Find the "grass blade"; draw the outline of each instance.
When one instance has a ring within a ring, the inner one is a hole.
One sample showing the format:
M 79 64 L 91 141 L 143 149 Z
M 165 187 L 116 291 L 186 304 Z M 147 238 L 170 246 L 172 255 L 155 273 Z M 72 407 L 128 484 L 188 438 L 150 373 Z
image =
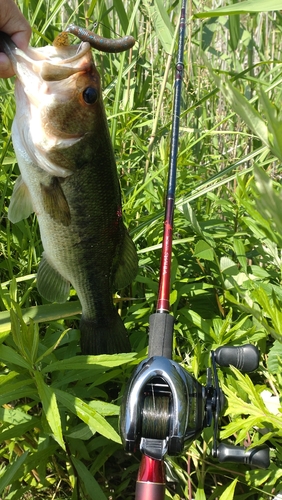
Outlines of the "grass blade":
M 263 0 L 249 0 L 245 1 L 239 2 L 238 3 L 215 9 L 211 11 L 196 13 L 195 17 L 205 18 L 206 17 L 215 17 L 227 15 L 245 14 L 249 14 L 251 12 L 267 12 L 272 11 L 281 10 L 281 4 L 280 0 L 269 0 L 271 1 Z
M 81 461 L 74 457 L 71 458 L 72 462 L 81 482 L 82 488 L 84 490 L 86 490 L 86 492 L 92 500 L 107 500 L 107 498 L 104 494 L 99 485 L 87 468 Z
M 0 475 L 0 495 L 4 490 L 5 488 L 13 482 L 14 477 L 17 473 L 22 465 L 23 465 L 28 454 L 28 452 L 24 452 L 21 456 L 16 459 L 12 464 L 8 465 L 6 469 L 4 469 L 4 473 Z

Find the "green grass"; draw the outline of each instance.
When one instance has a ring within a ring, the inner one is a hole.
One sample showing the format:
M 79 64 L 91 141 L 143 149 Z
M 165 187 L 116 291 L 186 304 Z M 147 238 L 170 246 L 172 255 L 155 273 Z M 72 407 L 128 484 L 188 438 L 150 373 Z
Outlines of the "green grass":
M 133 499 L 140 455 L 125 456 L 117 434 L 119 405 L 126 383 L 136 364 L 146 355 L 149 316 L 155 309 L 158 286 L 166 178 L 168 166 L 177 28 L 180 2 L 118 1 L 98 0 L 80 2 L 23 0 L 18 2 L 33 28 L 32 46 L 49 44 L 70 21 L 89 28 L 98 21 L 97 31 L 108 38 L 132 33 L 138 41 L 131 52 L 117 55 L 93 53 L 103 84 L 105 105 L 116 154 L 123 197 L 124 216 L 139 253 L 139 273 L 132 286 L 115 296 L 130 337 L 133 354 L 95 357 L 77 356 L 79 343 L 78 324 L 80 309 L 75 292 L 63 307 L 45 303 L 36 291 L 36 274 L 42 248 L 35 215 L 13 226 L 6 217 L 14 182 L 19 172 L 10 138 L 14 110 L 13 81 L 0 81 L 1 143 L 0 197 L 1 203 L 0 236 L 1 251 L 0 328 L 0 495 L 3 500 L 30 499 Z M 187 39 L 185 46 L 185 72 L 183 86 L 172 269 L 171 308 L 175 318 L 174 357 L 201 382 L 205 383 L 210 350 L 225 344 L 238 345 L 250 342 L 257 344 L 262 354 L 259 369 L 249 377 L 229 369 L 219 370 L 219 378 L 228 401 L 228 408 L 222 418 L 221 439 L 234 444 L 267 443 L 271 449 L 271 465 L 268 471 L 248 469 L 245 465 L 221 465 L 211 457 L 212 433 L 210 428 L 180 457 L 166 457 L 170 476 L 165 499 L 234 499 L 267 500 L 280 491 L 282 417 L 271 413 L 259 394 L 265 389 L 278 398 L 281 394 L 282 318 L 281 272 L 282 268 L 281 185 L 281 43 L 282 17 L 276 1 L 253 0 L 242 15 L 235 15 L 245 2 L 232 4 L 223 12 L 206 12 L 218 6 L 212 2 L 188 2 Z

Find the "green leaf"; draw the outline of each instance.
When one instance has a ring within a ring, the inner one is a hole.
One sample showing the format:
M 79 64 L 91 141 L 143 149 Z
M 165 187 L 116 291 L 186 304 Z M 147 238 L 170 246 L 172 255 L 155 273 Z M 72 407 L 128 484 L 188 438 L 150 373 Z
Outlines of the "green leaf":
M 167 54 L 170 54 L 173 48 L 172 46 L 174 29 L 171 23 L 163 2 L 162 0 L 155 0 L 153 3 L 149 0 L 144 0 L 144 5 L 147 10 L 149 18 L 153 25 L 157 36 L 162 44 L 163 48 Z
M 209 17 L 216 17 L 225 15 L 248 14 L 252 12 L 265 12 L 272 11 L 281 10 L 281 0 L 270 0 L 269 2 L 266 0 L 246 0 L 238 3 L 218 8 L 210 11 L 202 12 L 195 14 L 195 17 L 202 17 L 200 18 Z
M 220 268 L 221 272 L 229 276 L 235 275 L 238 274 L 238 268 L 235 262 L 230 259 L 230 258 L 226 256 L 222 256 L 220 260 Z
M 0 405 L 2 405 L 21 398 L 30 398 L 35 399 L 36 397 L 36 391 L 35 387 L 25 387 L 26 383 L 24 382 L 23 381 L 22 388 L 23 389 L 18 389 L 16 390 L 12 389 L 8 392 L 4 394 L 0 393 Z
M 190 204 L 190 203 L 187 202 L 183 204 L 182 208 L 184 215 L 192 226 L 197 235 L 203 236 L 203 234 L 202 230 L 198 221 L 195 213 Z
M 245 252 L 245 248 L 242 240 L 236 237 L 233 237 L 233 243 L 235 252 L 238 260 L 244 272 L 247 273 L 247 258 Z
M 259 392 L 259 389 L 255 386 L 250 378 L 247 374 L 242 374 L 239 370 L 232 366 L 229 367 L 236 377 L 238 382 L 239 390 L 244 392 L 249 402 L 244 401 L 237 393 L 232 386 L 228 387 L 223 385 L 224 394 L 225 392 L 228 397 L 228 406 L 226 410 L 226 414 L 230 414 L 234 413 L 238 415 L 250 415 L 251 425 L 252 427 L 257 418 L 257 425 L 259 424 L 259 420 L 265 421 L 267 414 L 272 416 L 266 408 L 263 400 Z M 231 424 L 232 425 L 237 425 L 238 421 Z M 278 421 L 280 417 L 276 417 Z M 252 420 L 254 416 L 254 421 Z
M 25 323 L 28 323 L 30 319 L 33 319 L 34 323 L 38 323 L 52 321 L 59 319 L 70 317 L 81 313 L 81 306 L 79 301 L 73 301 L 62 304 L 47 304 L 40 306 L 35 306 L 27 308 L 22 309 L 22 317 Z M 0 333 L 8 332 L 11 328 L 10 311 L 2 311 L 0 314 Z
M 250 267 L 250 275 L 252 275 L 252 279 L 258 278 L 261 279 L 266 279 L 270 278 L 270 275 L 266 270 L 259 266 L 253 265 L 251 266 Z
M 56 452 L 58 448 L 57 444 L 49 446 L 43 447 L 38 452 L 37 450 L 32 453 L 28 453 L 22 467 L 18 468 L 15 474 L 13 482 L 17 481 L 22 477 L 27 474 L 28 471 L 38 468 L 42 464 L 47 467 L 47 463 L 50 461 L 50 457 Z M 2 482 L 1 485 L 2 487 Z
M 123 354 L 105 355 L 84 355 L 72 357 L 68 359 L 52 363 L 46 366 L 42 371 L 42 373 L 46 373 L 51 372 L 57 370 L 83 370 L 88 369 L 92 370 L 96 369 L 101 370 L 101 367 L 110 369 L 110 368 L 131 362 L 135 359 L 136 355 L 135 353 L 121 353 Z
M 1 346 L 0 344 L 0 360 L 4 361 L 9 366 L 12 364 L 14 364 L 21 367 L 26 369 L 30 369 L 31 368 L 30 364 L 25 361 L 22 356 L 17 353 L 14 349 L 8 346 L 6 346 L 2 344 Z
M 178 297 L 178 293 L 176 289 L 175 289 L 171 291 L 170 296 L 170 297 L 169 301 L 171 306 L 177 301 Z
M 252 469 L 246 470 L 245 476 L 249 485 L 250 483 L 254 484 L 256 488 L 264 484 L 268 481 L 268 480 L 271 475 L 272 477 L 271 481 L 274 486 L 275 482 L 280 485 L 281 483 L 282 469 L 278 468 L 274 470 L 273 470 L 271 466 L 269 469 L 265 470 Z M 278 496 L 278 499 L 275 500 L 280 500 Z
M 255 164 L 254 168 L 255 178 L 257 188 L 260 194 L 259 198 L 256 199 L 257 208 L 262 216 L 267 220 L 270 220 L 275 226 L 276 231 L 281 235 L 282 233 L 282 220 L 281 216 L 282 196 L 282 192 L 281 187 L 278 192 L 273 188 L 273 182 L 271 179 L 262 168 L 258 168 Z
M 201 488 L 197 488 L 196 494 L 195 496 L 195 500 L 206 500 L 206 496 L 204 491 L 205 490 Z
M 57 403 L 56 396 L 52 387 L 48 386 L 44 381 L 40 372 L 35 371 L 34 374 L 38 391 L 43 407 L 43 409 L 55 439 L 61 447 L 65 450 L 65 444 L 63 438 L 62 430 L 61 419 Z
M 269 352 L 267 363 L 268 370 L 275 375 L 276 374 L 281 370 L 282 350 L 282 344 L 280 341 L 276 340 L 275 341 Z
M 200 240 L 196 243 L 195 248 L 194 255 L 200 259 L 202 259 L 212 261 L 214 260 L 214 252 L 212 248 L 208 243 L 203 240 Z
M 67 436 L 73 438 L 73 439 L 84 440 L 89 440 L 93 435 L 93 433 L 89 427 L 89 426 L 82 422 L 81 423 L 74 427 L 75 428 L 72 427 L 70 432 L 67 433 Z
M 185 308 L 181 310 L 182 314 L 194 325 L 196 326 L 206 334 L 210 336 L 211 335 L 212 337 L 213 333 L 213 332 L 208 321 L 204 319 L 196 312 L 192 310 L 188 310 Z
M 237 484 L 238 480 L 236 477 L 229 486 L 228 486 L 220 497 L 219 500 L 233 500 L 234 496 L 235 489 Z
M 19 470 L 20 468 L 27 458 L 28 452 L 25 452 L 11 464 L 6 467 L 0 476 L 0 495 L 4 490 L 5 488 L 13 482 L 14 478 L 14 477 Z
M 99 453 L 94 461 L 91 466 L 91 471 L 94 476 L 104 465 L 108 459 L 108 458 L 112 451 L 112 453 L 114 453 L 119 449 L 119 445 L 114 443 L 103 443 L 101 451 L 99 449 Z
M 19 408 L 10 408 L 12 409 L 4 408 L 0 408 L 0 419 L 2 422 L 6 422 L 11 424 L 14 425 L 20 425 L 20 424 L 32 421 L 38 421 L 38 419 L 32 419 L 34 418 L 30 415 L 29 415 L 23 411 Z
M 230 16 L 229 19 L 229 25 L 230 43 L 231 47 L 233 51 L 237 48 L 240 38 L 240 17 L 236 15 L 237 16 Z
M 105 437 L 114 441 L 121 444 L 121 440 L 117 432 L 113 428 L 97 411 L 92 408 L 86 403 L 79 398 L 58 389 L 54 389 L 56 395 L 61 404 L 62 404 L 83 421 L 88 425 L 93 432 L 98 432 Z
M 40 418 L 36 421 L 35 419 L 25 423 L 21 424 L 17 424 L 12 427 L 7 428 L 7 430 L 1 430 L 1 441 L 2 443 L 7 440 L 14 440 L 17 438 L 23 439 L 21 438 L 28 432 L 33 432 L 35 427 L 40 430 L 42 426 L 41 427 Z
M 124 7 L 124 2 L 121 0 L 115 0 L 115 10 L 118 15 L 118 17 L 120 21 L 122 29 L 125 35 L 127 33 L 128 25 L 129 21 L 128 20 L 127 14 Z
M 272 322 L 273 322 L 273 326 L 276 332 L 277 336 L 282 339 L 282 313 L 280 305 L 277 303 L 276 297 L 274 291 L 271 296 L 276 300 L 270 300 L 265 290 L 261 287 L 255 289 L 252 293 L 252 297 L 261 307 L 264 315 L 271 318 Z
M 282 161 L 282 123 L 281 116 L 279 112 L 276 107 L 272 104 L 267 95 L 261 87 L 260 92 L 260 98 L 262 102 L 263 111 L 266 116 L 266 120 L 269 132 L 269 141 L 272 147 L 272 151 L 274 155 Z
M 102 401 L 96 400 L 94 400 L 89 402 L 89 406 L 94 409 L 102 415 L 105 416 L 119 415 L 119 406 L 109 403 Z
M 196 214 L 191 205 L 189 202 L 185 202 L 182 206 L 181 208 L 185 217 L 186 217 L 196 234 L 197 234 L 203 238 L 210 246 L 214 248 L 216 244 L 212 236 L 206 232 L 202 231 L 201 227 L 196 216 Z
M 37 327 L 34 325 L 32 319 L 27 327 L 25 323 L 22 318 L 22 313 L 19 304 L 12 302 L 12 307 L 10 311 L 11 323 L 11 329 L 14 341 L 20 351 L 21 355 L 32 365 L 34 362 L 37 354 L 39 342 L 39 335 Z
M 219 77 L 212 72 L 214 78 L 217 85 L 232 108 L 244 121 L 248 126 L 261 140 L 269 149 L 271 149 L 271 145 L 269 141 L 268 134 L 268 129 L 266 124 L 257 111 L 250 103 L 230 82 L 226 80 L 224 81 Z
M 67 335 L 70 330 L 68 329 L 66 329 L 59 337 L 53 345 L 48 349 L 36 359 L 35 364 L 36 364 L 40 363 L 43 359 L 51 354 L 61 342 L 63 338 Z
M 81 461 L 74 457 L 71 457 L 71 460 L 76 471 L 78 475 L 81 480 L 81 483 L 89 496 L 93 500 L 107 500 L 107 499 L 99 485 L 87 468 Z

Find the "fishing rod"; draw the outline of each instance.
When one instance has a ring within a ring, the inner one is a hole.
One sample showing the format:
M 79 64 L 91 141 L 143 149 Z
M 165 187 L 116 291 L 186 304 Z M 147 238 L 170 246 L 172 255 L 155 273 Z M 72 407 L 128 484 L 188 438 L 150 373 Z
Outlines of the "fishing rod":
M 243 372 L 251 372 L 257 368 L 259 361 L 259 353 L 257 348 L 250 344 L 237 347 L 233 346 L 223 346 L 211 352 L 211 366 L 207 368 L 207 384 L 203 386 L 181 366 L 172 359 L 172 347 L 174 319 L 170 312 L 170 282 L 174 207 L 178 149 L 181 93 L 184 65 L 183 61 L 185 37 L 186 11 L 186 0 L 182 0 L 179 29 L 178 51 L 175 75 L 173 114 L 168 178 L 160 271 L 159 287 L 156 310 L 149 318 L 149 338 L 148 357 L 138 365 L 130 380 L 121 406 L 120 417 L 120 432 L 125 450 L 130 454 L 141 450 L 142 456 L 136 483 L 136 500 L 164 500 L 166 483 L 165 462 L 165 455 L 179 455 L 200 435 L 204 428 L 214 425 L 212 453 L 212 457 L 221 462 L 236 462 L 262 468 L 269 467 L 269 449 L 265 446 L 254 447 L 250 450 L 244 448 L 223 443 L 218 444 L 218 426 L 220 415 L 225 405 L 224 396 L 219 386 L 216 365 L 223 366 L 233 365 Z M 108 52 L 120 52 L 133 46 L 135 39 L 127 36 L 118 41 L 106 39 L 79 27 L 71 25 L 56 39 L 56 45 L 65 44 L 65 36 L 71 33 L 88 42 L 96 49 Z
M 258 446 L 249 450 L 243 447 L 222 443 L 218 444 L 218 427 L 219 419 L 225 405 L 225 398 L 219 386 L 216 365 L 223 366 L 233 365 L 243 372 L 251 372 L 259 366 L 259 350 L 250 344 L 237 347 L 233 346 L 221 347 L 211 352 L 211 367 L 207 368 L 207 383 L 204 387 L 181 366 L 172 360 L 172 348 L 174 319 L 170 312 L 170 279 L 171 269 L 173 224 L 178 148 L 181 95 L 184 65 L 183 59 L 184 53 L 186 14 L 186 0 L 182 0 L 180 19 L 177 61 L 175 71 L 174 99 L 168 179 L 160 270 L 159 288 L 156 309 L 149 319 L 149 336 L 148 357 L 138 365 L 130 380 L 121 406 L 120 419 L 120 432 L 125 450 L 129 453 L 135 453 L 140 450 L 142 454 L 136 485 L 135 500 L 163 500 L 165 496 L 166 477 L 165 470 L 165 455 L 179 455 L 200 435 L 204 428 L 214 425 L 212 455 L 220 462 L 236 462 L 266 469 L 269 465 L 269 450 L 267 446 Z
M 220 347 L 211 353 L 211 367 L 207 368 L 207 384 L 203 386 L 181 366 L 172 359 L 172 347 L 174 319 L 170 312 L 170 282 L 174 207 L 178 149 L 181 93 L 184 65 L 183 61 L 185 37 L 186 11 L 186 0 L 182 0 L 179 29 L 178 51 L 175 75 L 173 114 L 169 165 L 160 272 L 159 289 L 156 310 L 149 318 L 149 340 L 148 357 L 138 365 L 130 380 L 121 406 L 120 417 L 120 432 L 125 450 L 130 454 L 141 450 L 142 456 L 136 483 L 136 500 L 164 500 L 166 483 L 165 462 L 165 455 L 179 455 L 200 435 L 204 428 L 214 424 L 212 456 L 222 462 L 234 462 L 243 463 L 262 468 L 267 468 L 269 464 L 269 449 L 265 446 L 259 446 L 248 449 L 223 443 L 218 444 L 218 422 L 225 403 L 224 396 L 219 386 L 216 365 L 223 366 L 233 365 L 243 372 L 250 372 L 257 368 L 259 361 L 259 353 L 257 348 L 250 344 L 239 347 Z M 96 49 L 107 52 L 119 52 L 128 49 L 134 45 L 134 38 L 127 36 L 118 41 L 106 39 L 74 25 L 70 25 L 55 41 L 56 45 L 65 45 L 68 32 L 87 42 Z

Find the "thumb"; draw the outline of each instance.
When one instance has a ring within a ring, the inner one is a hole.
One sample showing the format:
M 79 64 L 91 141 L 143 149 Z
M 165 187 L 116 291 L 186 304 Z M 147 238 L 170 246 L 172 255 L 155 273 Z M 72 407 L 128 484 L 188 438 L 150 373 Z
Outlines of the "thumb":
M 31 28 L 28 22 L 23 15 L 13 0 L 1 0 L 0 9 L 0 30 L 10 35 L 13 40 L 17 46 L 24 50 L 27 48 L 31 34 Z

